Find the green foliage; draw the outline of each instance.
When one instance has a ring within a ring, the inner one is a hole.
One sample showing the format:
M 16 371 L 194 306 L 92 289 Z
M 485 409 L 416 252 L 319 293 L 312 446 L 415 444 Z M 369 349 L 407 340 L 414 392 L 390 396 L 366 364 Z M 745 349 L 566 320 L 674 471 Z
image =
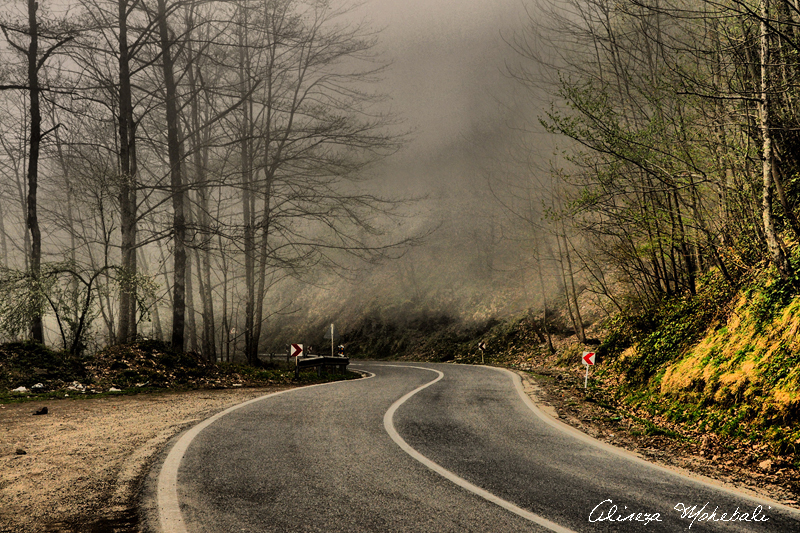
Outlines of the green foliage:
M 654 315 L 646 312 L 633 313 L 629 312 L 614 315 L 603 324 L 607 333 L 598 350 L 603 356 L 611 359 L 615 358 L 628 348 L 634 345 L 642 336 L 646 332 L 653 331 L 657 326 Z
M 754 319 L 757 333 L 761 333 L 773 320 L 794 298 L 800 285 L 800 276 L 797 261 L 792 261 L 794 275 L 788 278 L 777 277 L 769 285 L 751 289 L 750 294 L 753 299 L 750 313 Z
M 780 454 L 800 452 L 800 429 L 793 418 L 787 418 L 787 413 L 780 413 L 769 407 L 762 409 L 760 398 L 754 398 L 749 401 L 736 402 L 726 405 L 710 402 L 697 402 L 693 397 L 673 397 L 660 395 L 656 389 L 643 388 L 629 394 L 625 401 L 632 406 L 645 409 L 653 416 L 662 417 L 672 423 L 680 424 L 695 432 L 712 432 L 724 437 L 729 437 L 741 441 L 763 442 L 768 443 L 773 452 Z
M 784 341 L 775 350 L 769 358 L 763 360 L 759 368 L 761 376 L 767 385 L 772 386 L 776 385 L 788 377 L 792 373 L 797 371 L 798 365 L 800 365 L 800 354 L 791 349 Z
M 0 266 L 0 330 L 7 338 L 18 339 L 26 333 L 30 326 L 32 319 L 36 316 L 43 316 L 47 302 L 46 295 L 52 288 L 54 282 L 51 277 L 46 276 L 36 279 L 28 273 Z
M 631 383 L 644 383 L 655 374 L 663 365 L 679 358 L 688 347 L 695 343 L 723 312 L 735 293 L 735 289 L 716 272 L 711 272 L 700 280 L 697 296 L 686 295 L 663 300 L 656 308 L 646 310 L 636 314 L 620 315 L 608 322 L 609 333 L 600 348 L 602 354 L 613 360 L 629 347 L 636 346 L 635 355 L 619 360 L 618 365 Z
M 98 294 L 109 288 L 99 286 L 100 275 L 110 270 L 114 273 L 114 280 L 120 290 L 135 288 L 139 308 L 143 310 L 142 319 L 147 320 L 146 302 L 153 299 L 157 286 L 151 279 L 140 274 L 133 276 L 125 275 L 121 269 L 114 267 L 104 267 L 97 269 L 82 270 L 72 261 L 43 264 L 38 277 L 29 272 L 0 267 L 0 330 L 6 337 L 16 340 L 24 336 L 35 316 L 44 316 L 49 309 L 58 324 L 64 349 L 76 354 L 82 353 L 91 339 L 93 322 L 101 313 L 95 304 Z
M 797 395 L 800 378 L 800 359 L 793 336 L 786 333 L 785 328 L 795 328 L 798 311 L 795 283 L 792 279 L 779 279 L 774 269 L 756 271 L 747 289 L 737 292 L 715 278 L 703 278 L 697 297 L 677 299 L 667 303 L 651 315 L 652 328 L 647 329 L 647 314 L 618 318 L 610 323 L 612 333 L 604 343 L 618 354 L 628 346 L 636 346 L 636 355 L 619 359 L 613 368 L 623 371 L 628 379 L 623 389 L 614 391 L 635 409 L 648 411 L 654 418 L 662 418 L 697 432 L 712 432 L 736 442 L 749 441 L 768 443 L 774 453 L 797 453 L 800 440 L 800 399 Z M 726 326 L 715 328 L 730 314 L 735 312 L 737 319 Z M 683 366 L 672 366 L 670 379 L 665 380 L 668 365 L 680 362 Z M 732 311 L 726 303 L 742 302 Z M 697 345 L 703 336 L 707 337 L 702 344 Z M 692 372 L 690 380 L 683 372 Z M 653 365 L 644 371 L 642 365 Z
M 657 436 L 666 436 L 672 439 L 676 439 L 683 440 L 683 436 L 672 430 L 664 428 L 653 423 L 648 420 L 635 417 L 631 417 L 642 425 L 643 427 L 642 431 L 634 430 L 630 433 L 634 435 Z

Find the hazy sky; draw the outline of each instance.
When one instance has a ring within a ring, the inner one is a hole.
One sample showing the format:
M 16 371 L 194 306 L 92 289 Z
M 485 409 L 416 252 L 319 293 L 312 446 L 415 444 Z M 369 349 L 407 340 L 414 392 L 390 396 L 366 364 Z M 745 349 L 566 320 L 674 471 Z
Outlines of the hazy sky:
M 406 125 L 417 132 L 409 151 L 431 153 L 463 136 L 469 136 L 469 128 L 478 123 L 497 117 L 496 95 L 510 85 L 503 75 L 503 60 L 512 53 L 502 39 L 518 29 L 525 17 L 524 0 L 368 0 L 360 10 L 377 27 L 385 28 L 381 35 L 381 48 L 393 65 L 386 77 L 383 90 L 392 97 L 392 109 L 406 119 Z

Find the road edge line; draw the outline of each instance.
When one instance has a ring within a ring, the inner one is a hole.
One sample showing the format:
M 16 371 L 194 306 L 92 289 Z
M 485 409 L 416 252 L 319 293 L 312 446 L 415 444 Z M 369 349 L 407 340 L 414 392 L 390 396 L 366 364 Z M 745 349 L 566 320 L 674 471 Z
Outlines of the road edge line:
M 296 387 L 272 393 L 252 399 L 230 407 L 208 418 L 193 426 L 183 434 L 173 446 L 161 466 L 156 485 L 156 506 L 158 510 L 158 520 L 162 533 L 188 533 L 180 508 L 178 497 L 177 477 L 178 469 L 185 453 L 193 440 L 201 431 L 222 417 L 243 407 L 262 400 L 300 390 L 342 383 L 352 382 L 357 380 L 340 380 L 325 383 Z M 371 372 L 370 375 L 360 379 L 368 379 L 375 376 Z
M 770 499 L 755 495 L 751 495 L 736 488 L 725 485 L 720 481 L 681 469 L 675 469 L 651 462 L 630 451 L 599 440 L 560 420 L 554 418 L 540 409 L 525 391 L 520 375 L 506 368 L 485 366 L 496 370 L 507 373 L 511 376 L 518 393 L 524 402 L 538 418 L 550 426 L 583 442 L 618 456 L 650 467 L 663 472 L 678 476 L 716 490 L 722 491 L 735 496 L 747 499 L 758 504 L 771 506 L 800 517 L 800 510 Z
M 384 426 L 391 439 L 404 451 L 410 456 L 428 468 L 456 485 L 473 493 L 521 517 L 557 533 L 577 533 L 572 530 L 559 525 L 541 516 L 521 508 L 473 484 L 429 459 L 410 446 L 399 434 L 396 430 L 393 423 L 393 417 L 396 411 L 400 406 L 417 393 L 441 380 L 444 376 L 443 372 L 430 368 L 405 365 L 380 365 L 384 366 L 395 366 L 405 368 L 412 368 L 430 371 L 439 374 L 437 378 L 413 390 L 394 402 L 384 416 Z

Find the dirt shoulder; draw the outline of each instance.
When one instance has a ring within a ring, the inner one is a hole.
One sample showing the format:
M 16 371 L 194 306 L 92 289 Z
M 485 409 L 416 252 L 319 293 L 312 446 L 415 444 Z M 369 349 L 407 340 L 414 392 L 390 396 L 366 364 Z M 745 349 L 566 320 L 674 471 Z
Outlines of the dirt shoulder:
M 138 518 L 134 506 L 140 483 L 155 456 L 168 440 L 183 429 L 234 404 L 288 388 L 278 385 L 264 388 L 244 388 L 121 396 L 84 400 L 53 400 L 0 405 L 0 532 L 80 531 L 84 532 L 136 531 Z M 32 414 L 46 405 L 49 414 L 37 416 Z
M 789 458 L 769 455 L 766 446 L 740 446 L 709 434 L 688 434 L 662 420 L 648 420 L 646 413 L 631 413 L 609 401 L 585 394 L 582 381 L 569 373 L 551 369 L 537 369 L 534 374 L 517 370 L 522 377 L 526 391 L 537 404 L 545 407 L 549 414 L 597 439 L 632 452 L 651 462 L 686 473 L 707 477 L 721 484 L 754 495 L 764 497 L 795 508 L 800 507 L 800 471 L 789 462 Z

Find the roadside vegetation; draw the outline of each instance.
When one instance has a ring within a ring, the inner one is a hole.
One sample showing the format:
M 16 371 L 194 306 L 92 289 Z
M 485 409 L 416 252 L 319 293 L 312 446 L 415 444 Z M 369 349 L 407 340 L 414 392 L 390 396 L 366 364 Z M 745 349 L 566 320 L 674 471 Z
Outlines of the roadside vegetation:
M 182 391 L 196 389 L 216 389 L 276 385 L 307 384 L 360 377 L 354 373 L 317 375 L 316 371 L 303 371 L 297 379 L 294 370 L 278 363 L 268 363 L 257 366 L 233 363 L 209 363 L 196 354 L 175 351 L 166 343 L 155 341 L 144 341 L 133 344 L 109 347 L 89 357 L 74 356 L 67 352 L 56 352 L 34 341 L 0 344 L 0 403 L 32 400 L 68 398 L 93 398 L 111 395 L 166 391 Z
M 768 443 L 776 453 L 796 455 L 800 450 L 800 349 L 797 333 L 800 323 L 800 298 L 795 297 L 789 283 L 768 270 L 757 271 L 738 291 L 733 291 L 719 279 L 712 278 L 701 286 L 697 296 L 676 302 L 659 315 L 650 330 L 637 327 L 635 317 L 617 318 L 603 347 L 608 351 L 609 366 L 602 374 L 603 378 L 620 378 L 617 395 L 632 407 L 640 407 L 671 421 L 751 443 Z

